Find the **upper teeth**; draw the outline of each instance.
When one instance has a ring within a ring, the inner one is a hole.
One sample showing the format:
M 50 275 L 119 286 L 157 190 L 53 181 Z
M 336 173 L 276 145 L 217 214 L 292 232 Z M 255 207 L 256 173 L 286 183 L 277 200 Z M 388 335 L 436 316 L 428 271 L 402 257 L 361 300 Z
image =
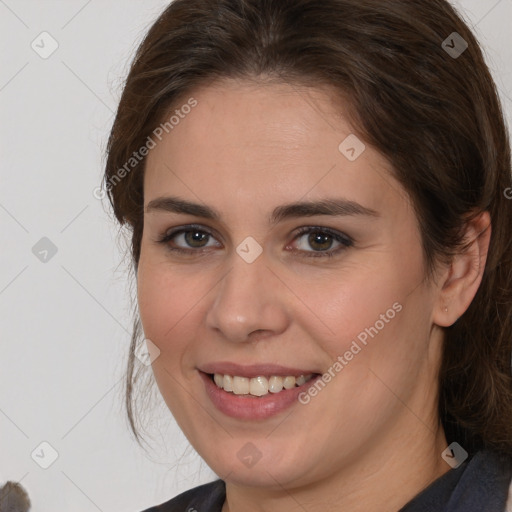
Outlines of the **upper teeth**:
M 243 395 L 248 394 L 256 396 L 262 396 L 268 394 L 268 392 L 277 393 L 283 389 L 290 389 L 296 386 L 300 386 L 311 379 L 314 375 L 312 374 L 306 376 L 302 375 L 298 377 L 290 376 L 280 377 L 282 376 L 270 376 L 269 378 L 262 376 L 251 378 L 218 374 L 214 374 L 214 381 L 218 387 L 238 395 Z

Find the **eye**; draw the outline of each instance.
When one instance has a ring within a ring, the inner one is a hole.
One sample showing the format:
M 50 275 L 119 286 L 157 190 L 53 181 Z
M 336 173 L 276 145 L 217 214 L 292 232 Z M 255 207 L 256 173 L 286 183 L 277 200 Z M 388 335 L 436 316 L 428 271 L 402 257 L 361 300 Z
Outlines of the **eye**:
M 353 240 L 345 234 L 323 227 L 301 227 L 298 231 L 294 241 L 298 239 L 304 238 L 304 241 L 299 244 L 299 252 L 303 252 L 302 256 L 307 257 L 331 257 L 343 251 L 347 248 L 353 245 Z M 337 242 L 340 246 L 336 249 L 331 249 L 333 242 Z M 313 248 L 313 251 L 305 250 L 306 244 Z M 305 235 L 308 235 L 306 239 Z
M 293 241 L 304 238 L 305 242 L 301 242 L 299 249 L 293 249 L 293 252 L 297 253 L 304 257 L 332 257 L 353 245 L 353 240 L 345 234 L 336 231 L 329 228 L 319 227 L 307 226 L 299 229 Z M 166 245 L 168 249 L 176 253 L 191 254 L 197 254 L 203 252 L 200 250 L 212 247 L 221 247 L 220 243 L 207 245 L 213 235 L 210 231 L 206 230 L 200 225 L 191 225 L 183 227 L 177 228 L 167 232 L 156 242 Z M 333 242 L 339 243 L 338 249 L 332 249 Z M 313 252 L 304 248 L 306 244 L 313 248 Z M 179 241 L 183 245 L 176 245 Z M 304 235 L 308 235 L 307 239 Z
M 179 253 L 186 253 L 190 254 L 199 252 L 199 249 L 210 247 L 206 244 L 213 235 L 209 231 L 205 231 L 201 226 L 190 225 L 185 227 L 175 229 L 165 234 L 164 236 L 157 240 L 160 243 L 167 245 L 170 250 Z M 181 240 L 186 246 L 174 246 L 176 240 Z

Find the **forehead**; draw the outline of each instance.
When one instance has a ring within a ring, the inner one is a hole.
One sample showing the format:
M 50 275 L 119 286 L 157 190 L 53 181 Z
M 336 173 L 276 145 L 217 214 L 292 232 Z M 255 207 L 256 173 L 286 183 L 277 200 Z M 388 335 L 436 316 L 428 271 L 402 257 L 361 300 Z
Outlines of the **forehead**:
M 195 195 L 195 199 L 211 198 L 210 203 L 223 203 L 228 195 L 231 202 L 238 200 L 247 204 L 252 200 L 255 205 L 266 203 L 272 196 L 278 202 L 299 200 L 308 193 L 312 198 L 323 196 L 335 189 L 338 195 L 350 194 L 352 200 L 372 202 L 374 207 L 382 202 L 391 193 L 390 186 L 395 192 L 401 188 L 392 178 L 388 161 L 373 148 L 357 139 L 343 111 L 343 104 L 327 88 L 308 88 L 285 84 L 258 84 L 236 81 L 224 81 L 194 91 L 174 105 L 170 115 L 181 113 L 178 123 L 157 143 L 148 156 L 145 180 L 145 204 L 164 190 L 188 197 Z M 352 161 L 339 149 L 347 139 L 361 155 Z M 180 107 L 189 103 L 192 98 L 196 103 L 192 109 Z
M 323 152 L 333 140 L 326 138 L 327 133 L 334 137 L 334 143 L 342 133 L 352 131 L 345 119 L 340 102 L 335 105 L 333 91 L 324 87 L 314 88 L 288 84 L 255 83 L 246 81 L 225 80 L 198 89 L 173 106 L 173 113 L 193 97 L 198 104 L 171 131 L 178 145 L 180 140 L 196 138 L 200 140 L 203 147 L 217 150 L 227 147 L 232 151 L 238 149 L 242 151 L 254 146 L 270 149 L 274 148 L 282 152 L 289 150 L 290 154 L 315 148 Z M 325 144 L 318 144 L 321 140 Z

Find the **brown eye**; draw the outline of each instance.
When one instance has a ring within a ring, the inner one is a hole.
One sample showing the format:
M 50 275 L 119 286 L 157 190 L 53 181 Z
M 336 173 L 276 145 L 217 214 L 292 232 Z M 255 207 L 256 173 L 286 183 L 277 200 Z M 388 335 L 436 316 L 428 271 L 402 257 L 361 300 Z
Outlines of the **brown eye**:
M 312 248 L 320 250 L 325 250 L 329 249 L 332 245 L 333 241 L 333 237 L 331 235 L 319 233 L 309 233 L 307 240 L 308 240 L 308 243 Z
M 305 227 L 300 229 L 294 240 L 304 238 L 305 241 L 299 244 L 298 252 L 302 252 L 305 257 L 331 257 L 340 252 L 353 245 L 353 240 L 344 234 L 326 228 L 314 227 Z M 335 242 L 339 244 L 339 248 L 331 250 L 331 248 Z M 311 251 L 307 247 L 314 249 Z
M 189 230 L 187 231 L 183 231 L 184 239 L 186 243 L 193 247 L 199 247 L 199 248 L 203 247 L 202 243 L 208 240 L 209 234 L 196 230 Z
M 207 231 L 194 226 L 190 226 L 183 228 L 178 228 L 167 233 L 157 242 L 167 245 L 170 250 L 178 252 L 189 253 L 199 252 L 199 250 L 210 247 L 212 245 L 207 245 L 211 237 L 213 240 L 213 235 Z M 214 246 L 219 246 L 218 244 L 214 244 Z

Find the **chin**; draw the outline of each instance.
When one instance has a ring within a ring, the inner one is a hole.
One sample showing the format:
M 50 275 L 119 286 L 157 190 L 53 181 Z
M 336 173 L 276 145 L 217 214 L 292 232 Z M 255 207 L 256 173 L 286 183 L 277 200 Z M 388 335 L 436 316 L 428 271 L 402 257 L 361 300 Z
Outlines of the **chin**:
M 280 451 L 273 456 L 266 447 L 262 449 L 266 454 L 257 451 L 250 441 L 246 443 L 236 443 L 236 448 L 221 447 L 222 454 L 213 454 L 209 457 L 203 457 L 214 472 L 225 481 L 241 486 L 260 487 L 280 489 L 292 486 L 309 484 L 313 477 L 312 468 L 308 469 L 300 464 L 302 456 L 300 451 L 294 450 L 294 457 L 288 456 L 281 445 L 274 448 Z M 226 453 L 230 452 L 232 449 L 236 456 L 226 457 Z M 238 447 L 242 444 L 242 450 Z

